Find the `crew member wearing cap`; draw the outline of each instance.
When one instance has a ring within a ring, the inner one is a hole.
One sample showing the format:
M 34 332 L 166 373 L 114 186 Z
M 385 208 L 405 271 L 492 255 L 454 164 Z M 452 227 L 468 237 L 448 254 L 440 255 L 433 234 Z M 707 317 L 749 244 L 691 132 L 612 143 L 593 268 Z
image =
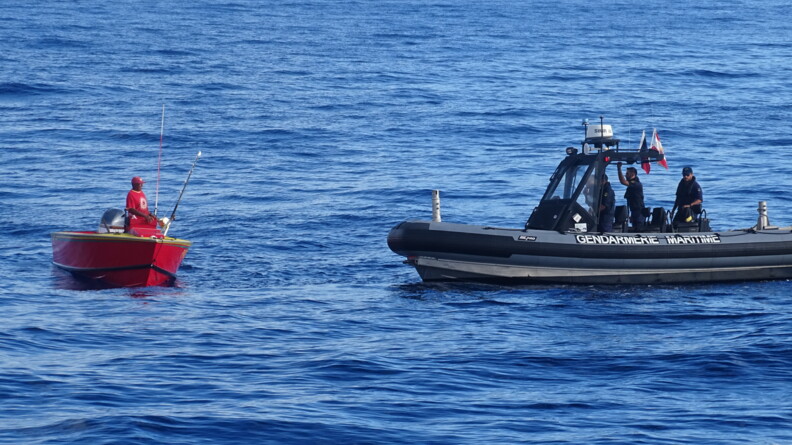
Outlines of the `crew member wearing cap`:
M 126 208 L 129 218 L 129 223 L 130 227 L 136 226 L 139 227 L 152 227 L 156 228 L 157 224 L 157 219 L 149 213 L 147 199 L 145 194 L 142 190 L 144 182 L 140 177 L 136 176 L 131 179 L 132 188 L 129 192 L 126 199 Z
M 645 223 L 645 217 L 643 213 L 644 205 L 644 199 L 643 186 L 638 177 L 636 168 L 632 167 L 627 167 L 626 171 L 626 175 L 622 173 L 622 162 L 617 162 L 619 182 L 627 187 L 624 195 L 630 212 L 630 219 L 633 230 L 638 231 Z
M 682 171 L 683 178 L 680 181 L 676 193 L 676 200 L 672 212 L 673 213 L 678 209 L 680 210 L 675 213 L 674 222 L 688 222 L 692 221 L 693 217 L 701 212 L 701 205 L 703 201 L 703 196 L 701 188 L 694 175 L 691 167 L 684 167 Z

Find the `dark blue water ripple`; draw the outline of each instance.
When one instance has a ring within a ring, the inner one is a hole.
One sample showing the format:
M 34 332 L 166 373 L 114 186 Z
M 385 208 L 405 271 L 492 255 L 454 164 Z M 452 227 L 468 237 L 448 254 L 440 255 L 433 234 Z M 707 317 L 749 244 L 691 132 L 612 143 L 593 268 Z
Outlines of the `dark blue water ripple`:
M 681 286 L 502 286 L 486 284 L 426 284 L 385 245 L 388 229 L 405 218 L 430 218 L 431 190 L 442 189 L 443 220 L 520 228 L 535 205 L 565 147 L 580 144 L 583 120 L 605 115 L 626 146 L 637 146 L 642 130 L 660 130 L 670 166 L 642 176 L 649 206 L 671 206 L 680 167 L 692 164 L 704 189 L 708 213 L 716 230 L 753 226 L 758 200 L 768 200 L 772 224 L 792 225 L 787 167 L 791 49 L 787 4 L 776 0 L 728 4 L 648 2 L 627 4 L 411 1 L 349 2 L 310 0 L 263 5 L 248 1 L 200 2 L 187 4 L 11 1 L 0 4 L 2 142 L 0 146 L 0 309 L 0 443 L 594 443 L 788 443 L 792 411 L 789 281 Z M 167 108 L 158 206 L 161 214 L 171 212 L 193 159 L 203 151 L 170 233 L 194 243 L 173 286 L 117 290 L 75 280 L 51 265 L 50 232 L 94 229 L 103 210 L 121 207 L 131 176 L 145 176 L 150 200 L 155 196 L 162 104 Z

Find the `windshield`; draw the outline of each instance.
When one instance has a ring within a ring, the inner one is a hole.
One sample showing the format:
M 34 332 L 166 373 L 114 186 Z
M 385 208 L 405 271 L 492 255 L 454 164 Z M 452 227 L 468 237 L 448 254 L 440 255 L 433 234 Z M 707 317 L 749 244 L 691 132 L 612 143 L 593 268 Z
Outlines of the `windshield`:
M 597 184 L 596 175 L 590 174 L 589 169 L 594 164 L 575 164 L 567 168 L 559 179 L 550 186 L 544 196 L 543 200 L 566 199 L 574 199 L 580 207 L 593 217 L 598 213 L 595 209 L 598 207 L 598 199 L 601 187 Z M 575 195 L 576 191 L 582 187 L 582 189 L 578 195 Z
M 584 188 L 577 198 L 577 203 L 591 215 L 594 216 L 596 212 L 594 210 L 598 205 L 598 196 L 597 194 L 601 188 L 597 186 L 597 183 L 595 175 L 590 175 L 587 180 Z
M 568 167 L 560 179 L 547 190 L 542 200 L 555 199 L 571 199 L 579 184 L 585 176 L 589 166 L 585 164 L 579 164 Z

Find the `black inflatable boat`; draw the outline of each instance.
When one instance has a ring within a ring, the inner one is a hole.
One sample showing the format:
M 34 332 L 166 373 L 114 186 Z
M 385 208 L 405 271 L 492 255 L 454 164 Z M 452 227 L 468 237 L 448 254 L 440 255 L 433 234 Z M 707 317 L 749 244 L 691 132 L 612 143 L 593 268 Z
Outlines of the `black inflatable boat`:
M 620 149 L 609 125 L 600 124 L 588 126 L 581 150 L 571 147 L 551 177 L 547 190 L 523 228 L 511 229 L 433 221 L 407 220 L 396 225 L 388 234 L 388 245 L 394 252 L 405 257 L 425 281 L 446 281 L 459 280 L 530 283 L 535 282 L 598 284 L 632 283 L 637 284 L 779 279 L 792 278 L 792 229 L 768 226 L 760 208 L 759 220 L 754 228 L 716 232 L 711 230 L 705 211 L 695 214 L 690 221 L 673 222 L 669 212 L 662 208 L 643 209 L 648 218 L 644 226 L 633 228 L 628 226 L 626 208 L 617 208 L 612 232 L 598 232 L 600 200 L 600 180 L 609 164 L 619 162 L 638 164 L 662 160 L 663 154 L 657 151 Z

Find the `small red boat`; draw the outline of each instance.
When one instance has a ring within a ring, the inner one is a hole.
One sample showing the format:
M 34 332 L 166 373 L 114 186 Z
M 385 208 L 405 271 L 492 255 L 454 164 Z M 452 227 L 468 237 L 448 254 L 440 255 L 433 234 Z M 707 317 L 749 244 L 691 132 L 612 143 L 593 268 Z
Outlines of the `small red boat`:
M 108 285 L 122 287 L 131 287 L 154 286 L 172 282 L 181 263 L 191 245 L 190 241 L 165 236 L 158 228 L 134 228 L 124 231 L 124 211 L 116 209 L 105 211 L 98 231 L 65 231 L 52 233 L 53 264 L 79 277 L 96 280 Z

